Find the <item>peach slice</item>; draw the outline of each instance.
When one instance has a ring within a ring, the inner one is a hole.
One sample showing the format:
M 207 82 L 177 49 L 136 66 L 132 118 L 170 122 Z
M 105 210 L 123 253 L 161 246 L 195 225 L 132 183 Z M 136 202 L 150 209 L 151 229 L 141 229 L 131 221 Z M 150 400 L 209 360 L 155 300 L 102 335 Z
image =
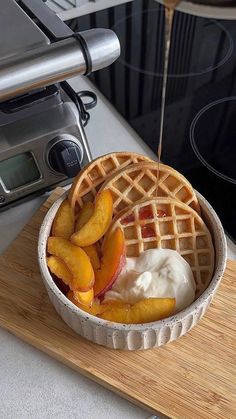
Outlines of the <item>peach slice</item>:
M 112 285 L 118 276 L 125 263 L 125 241 L 123 233 L 121 229 L 117 228 L 106 240 L 103 250 L 103 256 L 101 260 L 101 268 L 95 271 L 95 276 L 94 293 L 96 297 L 102 297 L 105 292 L 110 289 Z
M 120 308 L 124 307 L 125 305 L 123 302 L 119 301 L 110 300 L 103 303 L 102 302 L 101 304 L 99 299 L 93 299 L 92 303 L 89 305 L 82 304 L 82 303 L 78 301 L 76 297 L 76 293 L 70 290 L 67 294 L 67 298 L 72 302 L 78 307 L 86 312 L 87 312 L 95 316 L 99 315 L 111 309 L 114 309 L 115 307 Z
M 100 314 L 105 312 L 108 311 L 119 308 L 125 309 L 129 309 L 130 308 L 130 304 L 124 302 L 119 300 L 108 300 L 101 302 Z
M 93 214 L 86 224 L 78 231 L 71 236 L 71 240 L 73 244 L 83 247 L 88 246 L 95 243 L 105 234 L 109 227 L 112 219 L 113 208 L 113 204 L 111 192 L 109 190 L 105 190 L 100 193 L 99 192 L 95 201 L 95 206 Z
M 94 291 L 92 287 L 91 289 L 86 292 L 77 291 L 73 291 L 73 297 L 79 304 L 84 305 L 88 307 L 92 307 L 91 306 L 93 302 L 94 296 Z
M 79 230 L 88 222 L 92 215 L 94 211 L 94 204 L 91 202 L 87 202 L 82 208 L 78 215 L 75 226 L 75 231 L 77 231 Z
M 67 298 L 74 304 L 82 310 L 86 312 L 95 316 L 96 316 L 101 312 L 101 305 L 99 301 L 100 300 L 93 300 L 92 304 L 89 306 L 82 304 L 76 300 L 73 292 L 71 291 L 69 291 L 67 295 Z
M 72 274 L 63 261 L 56 256 L 49 256 L 47 259 L 47 265 L 51 272 L 59 278 L 62 279 L 65 284 L 69 286 L 73 279 L 73 275 Z
M 100 261 L 97 250 L 96 244 L 95 244 L 88 246 L 83 248 L 83 249 L 90 259 L 93 269 L 96 270 L 100 268 Z
M 48 253 L 49 253 L 62 259 L 72 274 L 73 278 L 69 285 L 70 289 L 74 291 L 87 291 L 94 286 L 94 272 L 89 258 L 85 252 L 80 248 L 74 245 L 66 239 L 58 237 L 49 237 L 48 240 L 47 247 Z
M 74 225 L 75 221 L 72 209 L 71 208 L 69 201 L 67 199 L 62 202 L 55 216 L 52 227 L 52 236 L 61 237 L 66 239 L 70 238 L 74 231 Z
M 174 313 L 175 305 L 175 298 L 149 298 L 141 300 L 132 306 L 128 306 L 128 305 L 124 303 L 123 306 L 110 305 L 108 309 L 102 313 L 98 314 L 101 318 L 111 321 L 119 323 L 130 324 L 147 323 L 155 321 L 168 317 Z

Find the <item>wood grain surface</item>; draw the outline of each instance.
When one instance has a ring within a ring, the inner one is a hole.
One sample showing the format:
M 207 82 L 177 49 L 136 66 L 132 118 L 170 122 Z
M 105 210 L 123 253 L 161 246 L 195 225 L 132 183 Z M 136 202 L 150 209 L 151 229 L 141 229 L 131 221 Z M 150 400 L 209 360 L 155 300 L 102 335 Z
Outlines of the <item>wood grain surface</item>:
M 37 260 L 37 243 L 39 227 L 47 210 L 55 199 L 62 193 L 58 189 L 35 215 L 0 259 L 0 325 L 17 336 L 74 369 L 135 403 L 156 413 L 161 413 L 171 418 L 185 419 L 224 418 L 236 419 L 236 262 L 229 261 L 225 275 L 216 297 L 203 320 L 189 333 L 175 342 L 158 349 L 146 351 L 130 352 L 116 351 L 92 344 L 75 334 L 59 317 L 50 302 L 40 276 Z

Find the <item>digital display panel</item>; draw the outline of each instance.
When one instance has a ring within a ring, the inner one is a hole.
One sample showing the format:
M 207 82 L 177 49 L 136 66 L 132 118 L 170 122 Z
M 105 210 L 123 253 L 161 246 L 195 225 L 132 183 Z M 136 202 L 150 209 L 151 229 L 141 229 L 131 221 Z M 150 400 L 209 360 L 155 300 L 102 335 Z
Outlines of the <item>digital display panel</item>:
M 0 162 L 0 177 L 4 187 L 10 191 L 28 184 L 32 183 L 40 178 L 40 173 L 37 166 L 32 153 L 30 152 L 26 152 L 21 154 L 20 154 Z

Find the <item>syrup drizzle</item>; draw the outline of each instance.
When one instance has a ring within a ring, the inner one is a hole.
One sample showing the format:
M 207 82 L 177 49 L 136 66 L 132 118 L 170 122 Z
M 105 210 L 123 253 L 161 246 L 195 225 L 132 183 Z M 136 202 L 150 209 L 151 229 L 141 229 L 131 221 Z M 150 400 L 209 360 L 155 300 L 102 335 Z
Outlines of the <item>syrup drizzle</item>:
M 165 23 L 164 44 L 165 50 L 164 57 L 164 61 L 163 80 L 162 85 L 161 108 L 160 121 L 159 140 L 157 152 L 158 164 L 158 174 L 156 194 L 158 197 L 158 192 L 160 176 L 160 165 L 162 150 L 163 141 L 164 125 L 164 121 L 166 102 L 166 95 L 168 76 L 169 57 L 171 41 L 172 27 L 173 20 L 174 14 L 175 9 L 180 2 L 180 0 L 164 0 L 165 10 Z

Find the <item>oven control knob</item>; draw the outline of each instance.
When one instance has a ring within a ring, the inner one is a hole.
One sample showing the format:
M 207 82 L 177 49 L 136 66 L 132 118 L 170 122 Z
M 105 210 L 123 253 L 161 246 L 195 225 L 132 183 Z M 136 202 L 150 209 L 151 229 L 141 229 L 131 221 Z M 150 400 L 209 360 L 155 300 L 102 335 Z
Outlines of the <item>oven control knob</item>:
M 81 168 L 80 164 L 82 159 L 82 151 L 78 144 L 70 140 L 63 139 L 56 142 L 50 149 L 48 155 L 48 162 L 51 168 L 56 171 L 67 176 L 67 177 L 71 178 L 77 175 Z

